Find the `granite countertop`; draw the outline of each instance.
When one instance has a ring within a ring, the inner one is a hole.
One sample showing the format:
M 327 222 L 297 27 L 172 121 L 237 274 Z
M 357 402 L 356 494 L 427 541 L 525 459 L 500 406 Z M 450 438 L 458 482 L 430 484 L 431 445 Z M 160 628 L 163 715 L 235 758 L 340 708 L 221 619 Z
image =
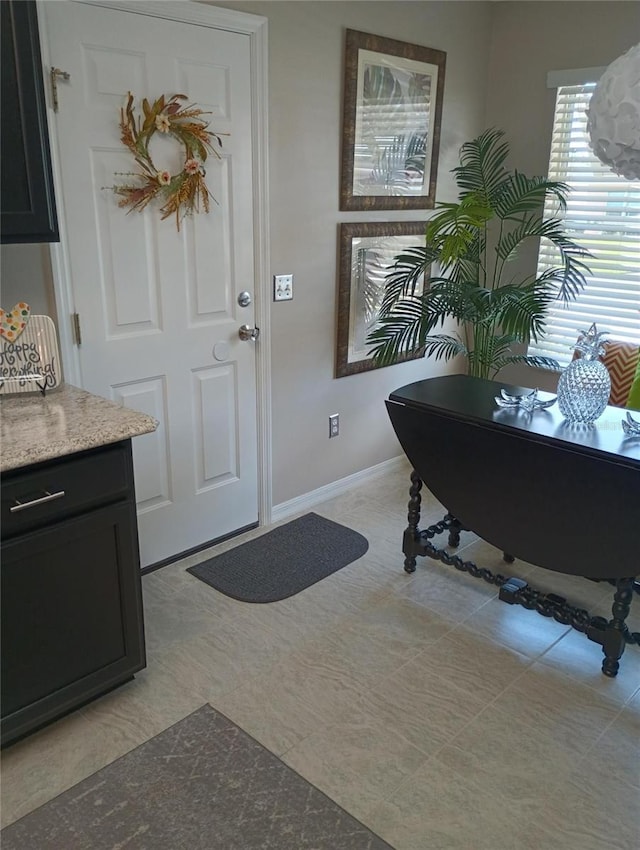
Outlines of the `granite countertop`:
M 46 395 L 35 394 L 0 397 L 1 442 L 0 447 L 0 471 L 6 471 L 156 431 L 158 423 L 153 417 L 140 413 L 68 384 L 63 384 L 57 389 L 48 391 Z

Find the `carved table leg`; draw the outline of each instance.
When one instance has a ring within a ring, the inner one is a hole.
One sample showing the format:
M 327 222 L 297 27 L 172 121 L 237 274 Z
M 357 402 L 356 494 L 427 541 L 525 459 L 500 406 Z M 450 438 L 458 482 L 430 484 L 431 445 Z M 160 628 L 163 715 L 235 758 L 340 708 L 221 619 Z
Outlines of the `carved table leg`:
M 404 568 L 407 573 L 413 573 L 416 569 L 416 554 L 418 553 L 417 542 L 419 538 L 418 526 L 420 519 L 420 512 L 421 500 L 420 491 L 422 487 L 422 481 L 415 470 L 412 470 L 411 476 L 410 499 L 408 505 L 408 525 L 404 533 L 403 540 L 403 552 L 405 555 Z
M 616 583 L 616 590 L 612 610 L 613 617 L 609 622 L 604 636 L 603 647 L 604 659 L 602 665 L 602 672 L 609 677 L 615 677 L 619 669 L 619 660 L 625 649 L 625 636 L 628 631 L 625 621 L 629 613 L 635 578 L 619 578 Z
M 453 548 L 457 548 L 460 543 L 460 533 L 462 529 L 462 525 L 459 520 L 452 516 L 449 532 L 448 541 L 448 545 Z

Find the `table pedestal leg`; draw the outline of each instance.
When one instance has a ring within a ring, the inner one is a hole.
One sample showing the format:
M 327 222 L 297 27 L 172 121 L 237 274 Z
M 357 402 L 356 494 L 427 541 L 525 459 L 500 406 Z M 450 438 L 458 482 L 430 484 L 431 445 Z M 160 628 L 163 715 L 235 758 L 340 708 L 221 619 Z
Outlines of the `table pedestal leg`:
M 416 555 L 419 554 L 419 535 L 418 526 L 420 519 L 420 512 L 421 500 L 420 491 L 422 487 L 422 481 L 415 470 L 412 470 L 411 476 L 410 499 L 408 505 L 408 525 L 404 533 L 403 540 L 403 552 L 405 555 L 404 568 L 407 573 L 413 573 L 416 569 Z
M 628 631 L 625 621 L 629 613 L 635 578 L 619 578 L 616 583 L 616 590 L 612 610 L 613 618 L 610 620 L 604 635 L 603 650 L 605 657 L 602 664 L 602 672 L 609 677 L 615 677 L 619 669 L 619 660 L 625 649 L 625 636 Z

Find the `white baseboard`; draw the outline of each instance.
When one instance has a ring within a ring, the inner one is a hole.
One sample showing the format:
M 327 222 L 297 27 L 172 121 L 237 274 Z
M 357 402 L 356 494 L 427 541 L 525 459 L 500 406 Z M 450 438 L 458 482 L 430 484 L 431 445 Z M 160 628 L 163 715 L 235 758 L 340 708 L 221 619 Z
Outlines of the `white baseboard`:
M 365 482 L 397 470 L 405 466 L 409 469 L 407 458 L 401 455 L 378 464 L 330 483 L 310 492 L 273 506 L 271 517 L 272 523 L 276 523 L 290 516 L 307 510 L 329 499 L 342 494 Z

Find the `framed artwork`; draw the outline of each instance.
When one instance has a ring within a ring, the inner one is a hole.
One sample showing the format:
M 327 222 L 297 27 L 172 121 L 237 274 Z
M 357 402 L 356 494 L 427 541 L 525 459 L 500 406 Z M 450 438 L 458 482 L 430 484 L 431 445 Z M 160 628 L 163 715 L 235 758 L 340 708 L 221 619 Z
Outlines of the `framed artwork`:
M 347 30 L 346 37 L 340 210 L 382 210 L 429 209 L 434 208 L 445 74 L 446 52 L 351 30 Z
M 341 223 L 340 228 L 340 264 L 339 269 L 336 374 L 338 378 L 378 368 L 369 354 L 368 335 L 376 325 L 385 289 L 385 283 L 396 256 L 408 248 L 424 245 L 426 222 L 393 222 L 389 223 Z M 396 363 L 420 357 L 421 353 L 412 353 L 399 357 Z

